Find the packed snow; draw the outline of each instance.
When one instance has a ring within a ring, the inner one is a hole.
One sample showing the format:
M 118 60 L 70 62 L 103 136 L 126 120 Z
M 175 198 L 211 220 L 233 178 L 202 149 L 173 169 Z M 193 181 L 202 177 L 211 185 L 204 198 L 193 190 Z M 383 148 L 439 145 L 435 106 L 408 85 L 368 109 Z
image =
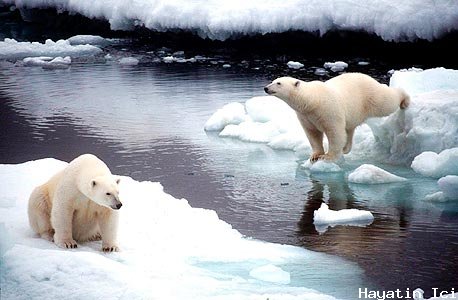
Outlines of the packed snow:
M 183 30 L 193 32 L 204 38 L 223 40 L 244 35 L 278 33 L 297 30 L 323 34 L 332 30 L 364 31 L 375 34 L 388 41 L 398 41 L 422 39 L 433 40 L 453 30 L 458 30 L 458 3 L 453 1 L 429 1 L 425 2 L 410 0 L 400 4 L 392 0 L 380 0 L 355 4 L 353 0 L 332 0 L 328 1 L 310 0 L 281 1 L 271 0 L 233 1 L 211 0 L 207 2 L 178 0 L 137 1 L 121 0 L 94 2 L 90 0 L 73 1 L 69 0 L 3 0 L 4 3 L 14 5 L 19 8 L 55 8 L 60 12 L 67 11 L 73 13 L 79 13 L 88 17 L 108 20 L 113 30 L 133 30 L 137 25 L 161 32 Z
M 390 81 L 390 86 L 405 88 L 411 97 L 411 106 L 405 110 L 399 110 L 387 117 L 370 119 L 356 129 L 353 141 L 353 148 L 351 152 L 343 157 L 354 159 L 370 159 L 399 164 L 410 164 L 415 157 L 426 151 L 432 151 L 439 153 L 444 150 L 449 149 L 436 160 L 427 159 L 424 166 L 434 168 L 429 176 L 439 177 L 447 175 L 456 175 L 456 161 L 453 148 L 458 148 L 458 78 L 458 71 L 441 68 L 436 68 L 423 71 L 418 69 L 395 71 Z M 205 126 L 205 130 L 220 131 L 219 136 L 234 138 L 249 142 L 265 143 L 273 149 L 290 150 L 294 151 L 300 156 L 306 158 L 311 154 L 311 148 L 294 111 L 280 99 L 272 96 L 258 96 L 246 101 L 244 107 L 242 103 L 233 104 L 220 110 L 211 116 Z M 327 142 L 325 138 L 324 143 L 326 149 Z
M 406 180 L 405 178 L 392 174 L 376 166 L 369 164 L 363 164 L 355 170 L 348 175 L 348 181 L 353 183 L 366 184 L 377 184 L 398 182 L 402 182 Z
M 299 69 L 304 67 L 304 64 L 300 63 L 301 62 L 289 61 L 287 64 L 288 67 L 292 69 Z
M 66 166 L 65 162 L 48 158 L 16 165 L 0 165 L 0 241 L 2 296 L 6 299 L 56 299 L 66 295 L 71 298 L 86 299 L 114 298 L 119 299 L 322 299 L 335 299 L 330 296 L 315 290 L 325 288 L 324 282 L 336 282 L 346 277 L 345 286 L 354 286 L 355 292 L 361 283 L 361 270 L 356 266 L 339 258 L 291 246 L 267 243 L 246 238 L 228 224 L 220 220 L 214 211 L 191 207 L 185 199 L 176 199 L 165 193 L 159 183 L 136 181 L 129 177 L 122 177 L 120 185 L 120 196 L 122 203 L 119 238 L 121 252 L 106 254 L 100 251 L 102 242 L 81 243 L 77 249 L 60 249 L 51 242 L 37 237 L 29 227 L 27 213 L 27 202 L 32 189 Z M 333 270 L 325 274 L 321 283 L 315 280 L 322 269 Z
M 357 209 L 344 209 L 336 211 L 329 209 L 329 207 L 326 203 L 322 203 L 321 207 L 318 210 L 314 211 L 314 224 L 318 232 L 324 232 L 330 226 L 332 227 L 337 225 L 360 226 L 365 226 L 369 225 L 374 221 L 374 217 L 370 211 L 361 210 Z
M 4 41 L 0 41 L 0 59 L 5 59 L 14 60 L 23 59 L 27 57 L 64 57 L 68 56 L 73 57 L 78 57 L 96 55 L 102 53 L 102 50 L 98 47 L 91 45 L 71 45 L 68 40 L 59 40 L 55 42 L 49 39 L 44 42 L 46 43 L 32 42 L 19 42 L 13 39 L 5 38 Z
M 442 177 L 448 175 L 458 175 L 458 148 L 453 148 L 444 150 L 438 154 L 430 151 L 426 151 L 416 156 L 412 162 L 411 166 L 414 171 L 421 174 L 425 176 L 437 178 Z
M 326 62 L 323 66 L 325 67 L 323 68 L 329 69 L 333 72 L 340 72 L 345 70 L 348 66 L 348 64 L 342 61 L 338 61 L 334 62 Z

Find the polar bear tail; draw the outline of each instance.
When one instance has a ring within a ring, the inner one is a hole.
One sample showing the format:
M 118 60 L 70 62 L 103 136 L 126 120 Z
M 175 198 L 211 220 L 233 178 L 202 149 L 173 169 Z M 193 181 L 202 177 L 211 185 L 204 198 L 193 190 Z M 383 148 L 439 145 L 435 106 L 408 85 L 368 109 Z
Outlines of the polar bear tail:
M 406 109 L 410 104 L 410 97 L 404 90 L 400 89 L 399 90 L 399 91 L 401 95 L 400 108 L 402 109 Z

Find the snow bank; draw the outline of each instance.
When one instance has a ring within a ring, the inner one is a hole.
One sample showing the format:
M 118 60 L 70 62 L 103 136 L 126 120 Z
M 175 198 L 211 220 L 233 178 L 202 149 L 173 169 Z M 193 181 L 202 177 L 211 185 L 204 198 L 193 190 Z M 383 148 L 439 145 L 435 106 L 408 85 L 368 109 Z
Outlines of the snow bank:
M 3 42 L 0 42 L 0 59 L 10 59 L 14 60 L 21 59 L 28 57 L 64 57 L 68 56 L 73 57 L 78 57 L 96 55 L 102 53 L 101 49 L 95 46 L 89 45 L 71 45 L 68 40 L 59 40 L 55 42 L 49 39 L 44 42 L 46 43 L 31 42 L 19 42 L 13 39 L 6 38 Z
M 433 151 L 438 153 L 446 149 L 458 147 L 458 71 L 441 68 L 436 68 L 423 71 L 417 69 L 400 71 L 396 71 L 391 78 L 390 86 L 403 88 L 411 97 L 411 106 L 406 110 L 400 110 L 388 117 L 381 119 L 373 119 L 367 121 L 373 132 L 377 143 L 376 147 L 384 148 L 389 160 L 393 162 L 410 163 L 414 157 L 425 151 Z
M 401 182 L 406 180 L 405 178 L 397 176 L 386 171 L 380 168 L 370 164 L 363 164 L 355 170 L 348 175 L 348 181 L 353 183 L 368 184 L 379 184 L 386 183 Z
M 122 177 L 120 185 L 120 197 L 124 203 L 121 212 L 119 239 L 122 252 L 107 254 L 101 253 L 101 241 L 80 244 L 77 250 L 63 250 L 49 242 L 35 236 L 29 226 L 27 215 L 27 200 L 33 188 L 47 180 L 51 175 L 65 167 L 66 163 L 52 159 L 45 159 L 17 165 L 0 165 L 0 240 L 2 297 L 10 299 L 19 297 L 23 299 L 58 299 L 64 294 L 77 299 L 95 299 L 106 298 L 129 299 L 335 299 L 309 288 L 310 283 L 316 281 L 318 270 L 302 267 L 315 265 L 317 261 L 327 269 L 332 268 L 332 272 L 323 276 L 323 282 L 319 283 L 322 288 L 328 280 L 337 282 L 340 277 L 350 280 L 344 285 L 359 286 L 361 270 L 356 266 L 341 259 L 291 246 L 267 243 L 245 238 L 228 224 L 220 220 L 214 211 L 204 209 L 192 208 L 185 199 L 176 199 L 165 193 L 160 183 L 138 182 L 128 177 Z
M 77 12 L 88 17 L 108 20 L 112 29 L 131 30 L 138 25 L 160 32 L 182 30 L 193 32 L 204 38 L 223 40 L 244 35 L 275 33 L 298 30 L 312 32 L 318 32 L 322 35 L 333 29 L 363 31 L 376 34 L 385 40 L 393 40 L 397 41 L 421 39 L 436 39 L 449 32 L 458 29 L 458 3 L 453 1 L 432 1 L 424 2 L 412 0 L 403 2 L 402 5 L 392 0 L 380 0 L 355 4 L 353 0 L 332 0 L 328 1 L 310 0 L 291 0 L 279 2 L 275 0 L 230 1 L 210 0 L 205 2 L 180 0 L 134 1 L 124 0 L 102 1 L 82 0 L 78 1 L 64 0 L 3 0 L 4 3 L 14 4 L 18 7 L 39 8 L 53 7 L 61 11 Z
M 330 210 L 328 205 L 323 202 L 320 208 L 314 212 L 314 224 L 318 232 L 326 231 L 329 225 L 332 227 L 337 225 L 360 226 L 364 226 L 369 225 L 374 221 L 374 217 L 370 211 L 367 211 L 355 209 L 343 209 L 338 211 Z
M 411 166 L 414 171 L 421 174 L 425 176 L 438 178 L 447 175 L 458 175 L 458 148 L 454 148 L 450 149 L 446 149 L 438 154 L 434 152 L 428 151 L 422 153 L 415 157 L 415 158 L 412 162 Z

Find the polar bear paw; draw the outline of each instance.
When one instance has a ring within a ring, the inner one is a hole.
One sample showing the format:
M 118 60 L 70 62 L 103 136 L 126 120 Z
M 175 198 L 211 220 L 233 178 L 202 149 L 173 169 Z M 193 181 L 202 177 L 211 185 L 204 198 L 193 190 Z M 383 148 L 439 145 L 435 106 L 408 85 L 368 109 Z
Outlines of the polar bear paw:
M 310 157 L 309 159 L 312 163 L 317 161 L 321 159 L 324 155 L 324 153 L 316 152 L 314 152 Z
M 59 247 L 64 248 L 70 249 L 77 248 L 77 244 L 75 240 L 71 239 L 67 239 L 63 240 L 56 240 L 55 242 Z
M 102 247 L 102 251 L 105 252 L 119 252 L 120 250 L 118 246 L 116 245 L 103 245 Z

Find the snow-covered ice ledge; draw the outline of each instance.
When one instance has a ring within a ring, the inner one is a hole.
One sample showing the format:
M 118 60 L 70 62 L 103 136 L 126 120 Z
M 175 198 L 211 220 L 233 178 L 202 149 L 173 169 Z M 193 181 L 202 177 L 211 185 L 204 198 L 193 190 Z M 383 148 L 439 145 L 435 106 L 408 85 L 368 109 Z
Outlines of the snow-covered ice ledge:
M 81 243 L 75 250 L 63 250 L 46 240 L 36 237 L 28 225 L 27 208 L 28 198 L 33 188 L 47 180 L 51 175 L 65 167 L 67 163 L 53 159 L 43 159 L 16 165 L 0 165 L 0 243 L 2 295 L 6 299 L 17 297 L 19 292 L 23 299 L 57 299 L 70 292 L 72 298 L 85 299 L 117 298 L 116 299 L 299 299 L 330 300 L 335 298 L 310 288 L 306 278 L 317 278 L 316 268 L 303 268 L 304 265 L 320 264 L 332 266 L 332 272 L 323 273 L 323 282 L 336 282 L 346 277 L 346 285 L 358 287 L 360 283 L 361 270 L 355 265 L 336 257 L 291 246 L 268 243 L 245 238 L 227 223 L 219 219 L 215 211 L 193 208 L 183 199 L 176 199 L 165 193 L 159 183 L 136 181 L 129 177 L 123 177 L 120 186 L 120 196 L 124 204 L 120 212 L 121 217 L 119 237 L 122 251 L 118 253 L 104 254 L 100 251 L 100 242 Z
M 380 0 L 376 3 L 360 1 L 356 6 L 353 0 L 331 0 L 327 1 L 311 0 L 286 1 L 268 0 L 235 1 L 213 0 L 206 1 L 160 0 L 153 1 L 149 0 L 132 1 L 128 0 L 101 1 L 85 0 L 74 1 L 70 0 L 3 0 L 4 3 L 14 5 L 20 8 L 54 8 L 59 11 L 67 11 L 73 13 L 79 13 L 90 18 L 106 19 L 114 30 L 131 30 L 136 26 L 142 26 L 159 32 L 182 30 L 193 32 L 204 38 L 222 40 L 243 35 L 278 33 L 297 30 L 312 32 L 318 32 L 322 35 L 331 30 L 353 30 L 374 33 L 387 41 L 398 41 L 422 39 L 434 40 L 451 31 L 458 29 L 458 1 L 405 1 L 400 4 L 392 0 Z

